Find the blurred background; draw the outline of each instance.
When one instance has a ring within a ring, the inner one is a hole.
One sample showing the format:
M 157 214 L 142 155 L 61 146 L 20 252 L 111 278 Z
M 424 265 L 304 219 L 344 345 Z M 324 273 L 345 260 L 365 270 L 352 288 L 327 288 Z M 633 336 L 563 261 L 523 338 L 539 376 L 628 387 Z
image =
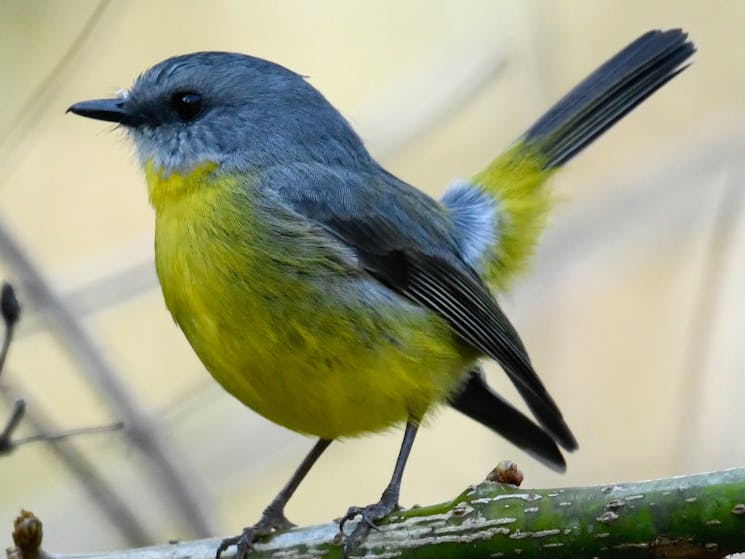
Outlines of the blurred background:
M 274 60 L 305 75 L 345 114 L 387 169 L 437 197 L 453 179 L 471 176 L 528 127 L 546 108 L 608 57 L 649 28 L 684 27 L 699 47 L 693 65 L 563 170 L 553 183 L 559 203 L 532 269 L 502 301 L 581 444 L 563 476 L 550 471 L 482 427 L 446 409 L 435 415 L 418 437 L 404 477 L 401 504 L 430 504 L 453 497 L 504 459 L 515 459 L 526 473 L 526 486 L 582 485 L 675 475 L 744 465 L 745 325 L 745 222 L 743 218 L 745 130 L 744 2 L 437 1 L 201 2 L 0 0 L 0 277 L 15 283 L 25 310 L 1 383 L 0 429 L 18 397 L 26 399 L 28 412 L 16 436 L 125 421 L 126 430 L 22 447 L 0 459 L 0 542 L 7 547 L 12 520 L 21 507 L 33 510 L 45 523 L 45 549 L 55 552 L 86 552 L 209 535 L 229 535 L 255 520 L 313 443 L 266 421 L 225 394 L 207 374 L 164 308 L 153 265 L 153 216 L 132 148 L 112 126 L 64 114 L 73 101 L 110 96 L 149 66 L 168 56 L 198 50 L 235 50 Z M 298 524 L 321 523 L 341 515 L 349 505 L 375 502 L 389 479 L 402 435 L 399 430 L 332 445 L 291 501 L 287 515 Z M 491 381 L 516 402 L 515 393 L 493 366 Z

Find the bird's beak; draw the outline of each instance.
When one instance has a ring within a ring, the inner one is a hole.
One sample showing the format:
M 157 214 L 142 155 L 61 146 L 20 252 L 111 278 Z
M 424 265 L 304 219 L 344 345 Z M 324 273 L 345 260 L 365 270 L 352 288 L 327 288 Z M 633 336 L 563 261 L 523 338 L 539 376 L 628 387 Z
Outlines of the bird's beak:
M 137 125 L 140 119 L 126 109 L 124 100 L 119 98 L 112 99 L 102 99 L 79 102 L 74 104 L 67 109 L 67 111 L 82 116 L 105 121 L 118 123 L 129 126 L 133 126 Z

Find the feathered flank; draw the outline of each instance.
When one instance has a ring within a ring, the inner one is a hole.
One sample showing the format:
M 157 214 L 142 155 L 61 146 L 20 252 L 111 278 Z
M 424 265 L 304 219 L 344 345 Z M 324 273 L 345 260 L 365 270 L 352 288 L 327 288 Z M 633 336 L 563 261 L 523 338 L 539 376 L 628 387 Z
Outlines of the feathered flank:
M 451 237 L 453 231 L 442 211 L 408 185 L 389 174 L 379 175 L 377 181 L 365 176 L 344 176 L 322 165 L 306 165 L 292 169 L 296 176 L 302 176 L 304 180 L 291 183 L 284 179 L 287 168 L 266 173 L 262 182 L 262 189 L 281 191 L 281 197 L 296 212 L 318 224 L 355 253 L 362 268 L 390 290 L 431 311 L 446 322 L 457 336 L 480 355 L 489 356 L 501 365 L 543 428 L 565 449 L 574 450 L 577 444 L 558 407 L 535 372 L 520 337 L 476 272 L 463 262 Z M 428 210 L 427 228 L 415 218 Z M 395 192 L 395 207 L 390 205 Z

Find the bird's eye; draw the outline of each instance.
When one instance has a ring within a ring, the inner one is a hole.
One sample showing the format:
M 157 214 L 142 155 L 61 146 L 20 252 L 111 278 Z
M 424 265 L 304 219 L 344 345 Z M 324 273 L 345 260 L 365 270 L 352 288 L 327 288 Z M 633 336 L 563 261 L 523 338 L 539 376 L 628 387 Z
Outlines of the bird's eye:
M 199 93 L 188 91 L 181 91 L 173 94 L 170 99 L 170 104 L 183 122 L 188 122 L 194 120 L 202 111 L 204 106 L 202 97 Z

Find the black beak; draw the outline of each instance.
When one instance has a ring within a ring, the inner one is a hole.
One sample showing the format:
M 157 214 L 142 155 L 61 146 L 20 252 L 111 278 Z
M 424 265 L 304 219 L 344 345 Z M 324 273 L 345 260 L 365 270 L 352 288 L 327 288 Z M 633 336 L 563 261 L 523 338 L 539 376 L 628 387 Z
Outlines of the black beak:
M 74 104 L 67 109 L 67 111 L 82 116 L 105 121 L 118 123 L 129 126 L 136 126 L 141 120 L 135 115 L 127 111 L 125 107 L 125 103 L 123 99 L 116 98 L 114 99 L 103 99 L 79 102 Z

